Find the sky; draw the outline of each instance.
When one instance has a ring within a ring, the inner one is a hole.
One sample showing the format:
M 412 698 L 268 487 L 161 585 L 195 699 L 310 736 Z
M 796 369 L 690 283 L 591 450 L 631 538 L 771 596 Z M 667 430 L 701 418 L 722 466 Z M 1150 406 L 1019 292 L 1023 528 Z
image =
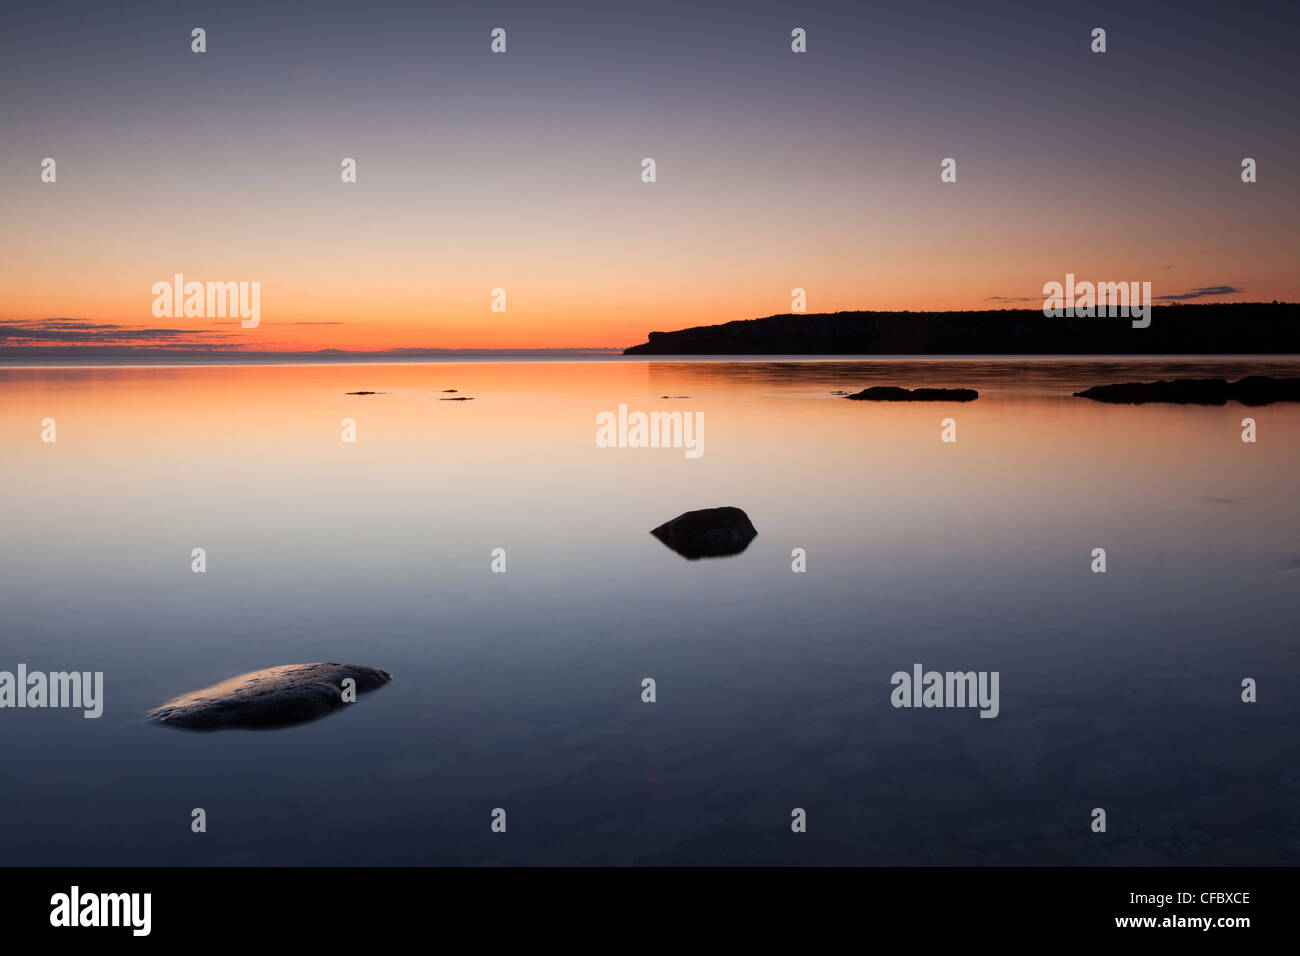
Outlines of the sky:
M 9 3 L 0 22 L 0 348 L 67 343 L 253 350 L 628 347 L 650 332 L 791 312 L 793 288 L 805 289 L 807 311 L 1040 307 L 1049 280 L 1147 281 L 1164 301 L 1300 301 L 1300 73 L 1294 62 L 1300 3 L 1058 2 L 406 3 Z M 187 280 L 260 283 L 258 327 L 212 316 L 155 318 L 153 285 L 181 273 Z M 1241 182 L 1242 158 L 1256 159 L 1258 182 Z M 491 30 L 506 29 L 506 53 L 491 52 Z M 940 182 L 940 162 L 956 159 L 956 182 Z M 206 30 L 206 53 L 191 52 L 192 28 Z M 793 28 L 806 30 L 807 53 L 791 52 Z M 356 159 L 357 182 L 341 182 L 343 158 Z M 1093 28 L 1106 29 L 1106 53 L 1091 52 Z M 56 160 L 56 182 L 42 182 L 43 158 Z M 642 182 L 643 158 L 655 159 L 656 182 Z M 505 289 L 505 311 L 493 311 L 493 289 Z

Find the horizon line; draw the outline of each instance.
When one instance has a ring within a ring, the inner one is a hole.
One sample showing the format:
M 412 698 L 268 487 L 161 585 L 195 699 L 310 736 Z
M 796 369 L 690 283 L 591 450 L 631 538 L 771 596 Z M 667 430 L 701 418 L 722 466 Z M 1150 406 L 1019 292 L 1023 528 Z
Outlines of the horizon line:
M 1210 361 L 1299 361 L 1300 353 L 1072 353 L 1026 354 L 1000 352 L 939 354 L 933 353 L 856 353 L 852 354 L 796 353 L 769 354 L 741 353 L 625 354 L 614 350 L 608 353 L 555 355 L 556 362 L 610 358 L 629 363 L 789 362 L 812 363 L 858 362 L 871 361 L 958 362 L 997 360 L 1013 360 L 1027 362 L 1054 361 Z M 109 361 L 85 364 L 72 362 L 53 364 L 30 363 L 10 364 L 0 360 L 0 370 L 37 369 L 116 368 L 202 368 L 216 365 L 273 367 L 305 364 L 286 361 L 231 361 L 217 362 L 155 362 L 140 364 L 123 361 Z M 406 361 L 383 362 L 360 360 L 320 364 L 355 365 L 404 365 L 427 364 L 413 358 Z M 218 357 L 235 359 L 252 354 L 279 359 L 288 353 L 227 353 Z
M 0 359 L 84 356 L 155 359 L 170 356 L 184 358 L 232 356 L 302 358 L 355 357 L 360 358 L 450 356 L 570 356 L 620 354 L 647 342 L 624 345 L 465 347 L 422 346 L 400 346 L 384 349 L 344 349 L 333 347 L 314 349 L 250 349 L 243 343 L 215 343 L 198 346 L 189 343 L 172 347 L 164 344 L 136 345 L 106 342 L 78 341 L 60 343 L 52 337 L 44 341 L 34 337 L 25 344 L 4 344 L 0 338 Z M 845 309 L 821 312 L 781 312 L 666 330 L 652 330 L 642 333 L 646 341 L 655 335 L 672 334 L 782 317 L 803 318 L 849 314 L 908 315 L 938 315 L 1010 312 L 1038 313 L 1042 308 L 1024 305 L 1009 305 L 1004 302 L 996 307 L 953 309 Z M 1186 308 L 1233 306 L 1300 307 L 1300 303 L 1281 300 L 1237 300 L 1213 302 L 1190 302 L 1171 297 L 1159 303 L 1151 302 L 1150 309 L 1167 306 Z M 8 325 L 19 323 L 83 323 L 91 321 L 66 316 L 25 319 L 8 316 L 0 319 L 0 332 Z M 152 329 L 148 326 L 104 325 L 96 323 L 106 339 L 121 338 L 121 332 L 176 331 Z M 187 332 L 206 334 L 202 327 Z

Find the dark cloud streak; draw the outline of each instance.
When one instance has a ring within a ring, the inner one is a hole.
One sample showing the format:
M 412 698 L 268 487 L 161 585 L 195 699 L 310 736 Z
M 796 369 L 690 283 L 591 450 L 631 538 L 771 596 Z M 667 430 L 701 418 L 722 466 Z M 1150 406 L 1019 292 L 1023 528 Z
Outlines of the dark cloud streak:
M 1185 293 L 1160 295 L 1153 298 L 1156 300 L 1179 301 L 1223 295 L 1243 293 L 1243 288 L 1227 285 L 1206 287 Z
M 108 348 L 131 344 L 146 343 L 152 347 L 171 349 L 179 348 L 236 350 L 244 347 L 242 343 L 227 342 L 228 334 L 191 329 L 144 328 L 66 318 L 51 318 L 35 320 L 0 319 L 0 345 L 8 347 L 54 343 Z

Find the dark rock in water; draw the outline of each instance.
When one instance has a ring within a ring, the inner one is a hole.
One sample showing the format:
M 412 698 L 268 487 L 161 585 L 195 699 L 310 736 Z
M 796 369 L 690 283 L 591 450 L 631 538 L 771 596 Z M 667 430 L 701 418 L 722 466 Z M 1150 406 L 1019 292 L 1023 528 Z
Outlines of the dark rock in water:
M 375 391 L 355 391 L 346 393 L 348 395 L 368 395 L 381 394 Z
M 1279 401 L 1300 401 L 1300 378 L 1274 378 L 1266 376 L 1247 376 L 1230 385 L 1230 396 L 1241 403 L 1250 406 L 1263 405 Z
M 453 389 L 446 389 L 442 391 L 445 393 L 454 393 L 458 391 L 459 390 Z
M 912 390 L 890 386 L 877 386 L 864 389 L 857 393 L 845 395 L 850 400 L 885 401 L 945 401 L 968 402 L 978 398 L 977 390 L 965 388 L 920 388 Z
M 758 533 L 743 510 L 733 507 L 721 507 L 687 512 L 653 529 L 651 533 L 663 543 L 688 559 L 734 555 L 744 551 Z
M 1125 383 L 1097 386 L 1074 393 L 1075 397 L 1082 397 L 1101 402 L 1114 403 L 1141 404 L 1151 402 L 1162 402 L 1166 403 L 1224 405 L 1229 397 L 1228 382 L 1223 379 L 1180 379 L 1176 380 L 1161 380 L 1149 383 Z
M 688 399 L 691 397 L 684 395 L 672 396 L 668 395 L 664 395 L 659 397 L 662 399 Z
M 473 397 L 459 396 L 454 397 L 446 398 L 441 398 L 440 401 L 466 401 L 473 400 Z
M 391 681 L 391 674 L 371 667 L 330 663 L 308 663 L 273 667 L 236 676 L 206 688 L 179 696 L 148 712 L 147 718 L 169 726 L 194 730 L 241 729 L 266 729 L 293 725 L 315 720 L 345 705 L 343 680 L 353 678 L 358 694 L 373 690 Z
M 1074 393 L 1076 397 L 1083 397 L 1102 402 L 1130 404 L 1158 403 L 1224 405 L 1231 399 L 1252 406 L 1269 404 L 1278 401 L 1300 401 L 1300 378 L 1273 378 L 1265 376 L 1250 376 L 1231 383 L 1224 379 L 1185 379 L 1163 380 L 1147 383 L 1126 383 L 1098 386 Z

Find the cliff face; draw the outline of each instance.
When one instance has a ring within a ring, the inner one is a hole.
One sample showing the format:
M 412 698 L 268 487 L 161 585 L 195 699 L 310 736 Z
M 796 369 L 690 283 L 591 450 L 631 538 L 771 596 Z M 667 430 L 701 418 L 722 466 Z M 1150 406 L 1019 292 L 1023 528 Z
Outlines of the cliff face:
M 646 343 L 625 349 L 624 354 L 666 355 L 709 354 L 1300 354 L 1300 306 L 1288 303 L 1231 303 L 1154 307 L 1149 328 L 1134 329 L 1128 317 L 1046 318 L 1040 309 L 945 312 L 844 312 L 800 315 L 788 314 L 669 332 L 651 332 Z

